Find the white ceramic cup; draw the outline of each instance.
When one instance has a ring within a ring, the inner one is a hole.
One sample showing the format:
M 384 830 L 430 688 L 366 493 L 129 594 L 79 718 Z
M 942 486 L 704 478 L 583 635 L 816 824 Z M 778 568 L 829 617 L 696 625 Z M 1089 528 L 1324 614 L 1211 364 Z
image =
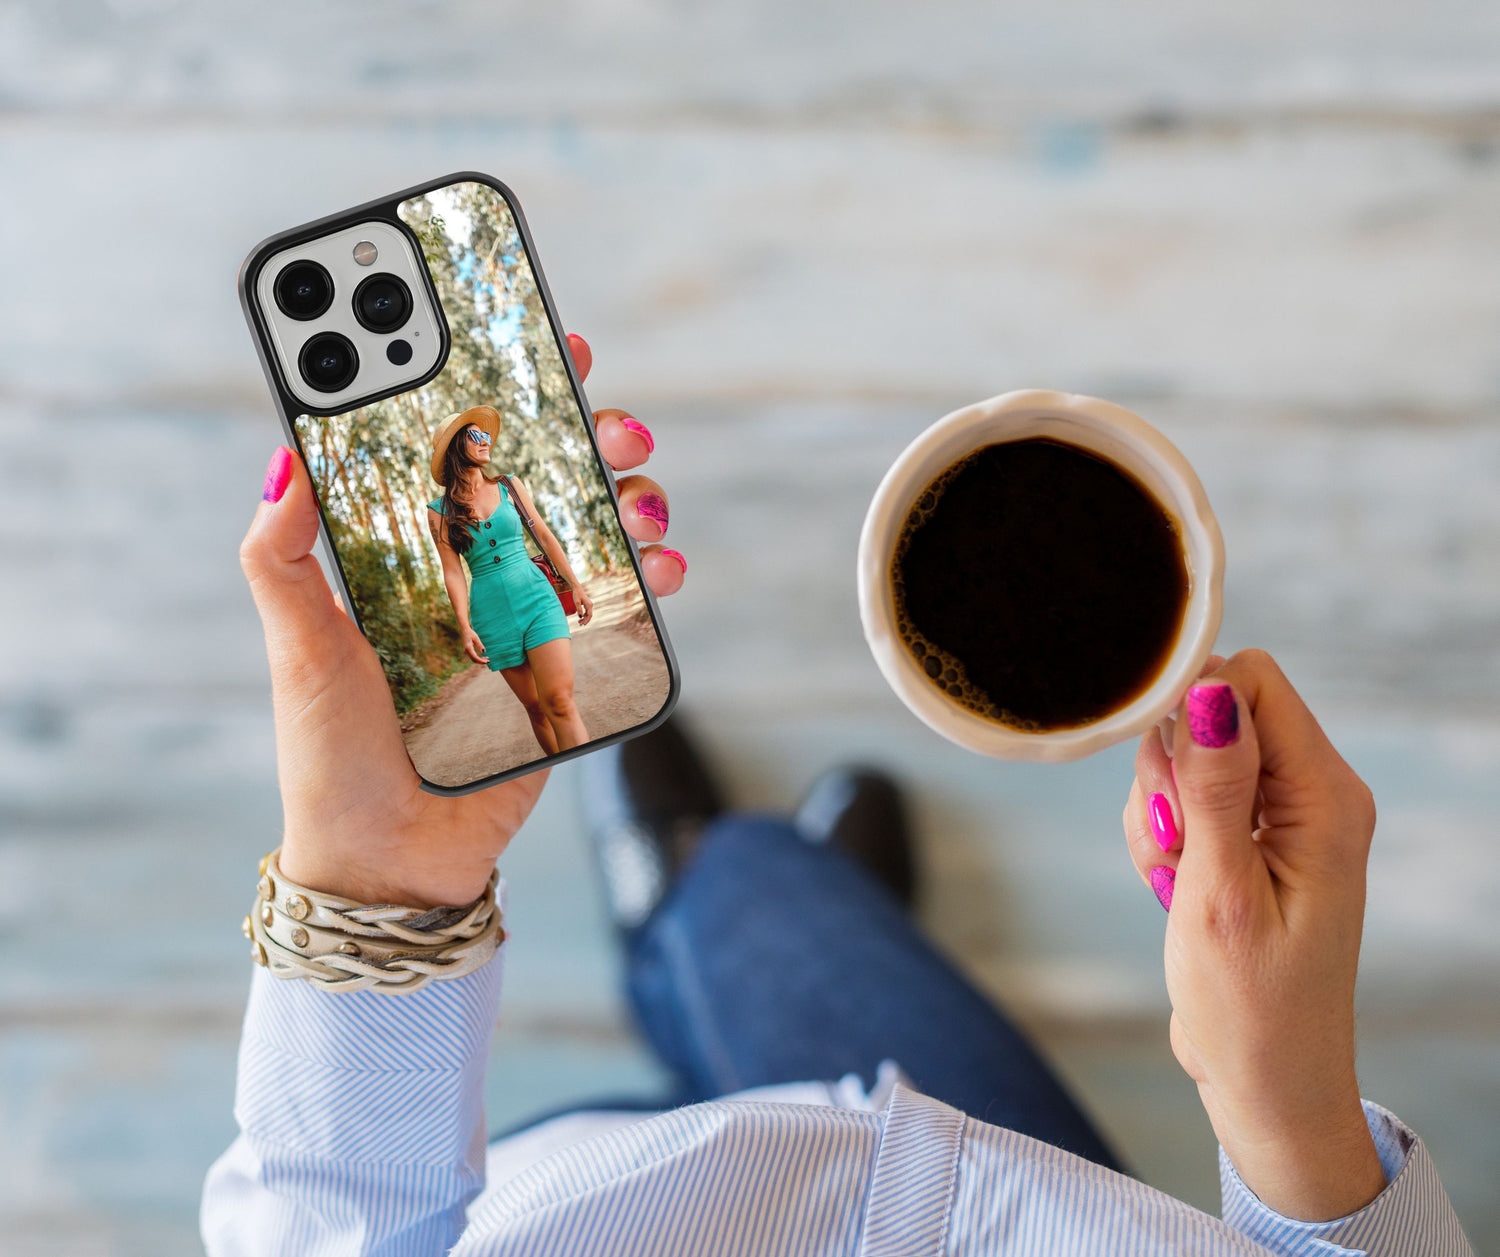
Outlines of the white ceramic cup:
M 923 431 L 903 452 L 880 482 L 863 523 L 857 562 L 858 597 L 864 633 L 882 674 L 908 708 L 932 729 L 969 750 L 999 758 L 1055 762 L 1073 760 L 1140 734 L 1167 718 L 1202 671 L 1221 624 L 1224 551 L 1220 529 L 1196 474 L 1175 446 L 1138 416 L 1110 402 L 1080 395 L 1036 390 L 1010 392 L 953 412 Z M 1168 661 L 1153 683 L 1131 703 L 1087 725 L 1042 733 L 1027 732 L 987 720 L 940 693 L 903 643 L 897 631 L 890 571 L 895 542 L 918 497 L 943 471 L 984 446 L 1030 438 L 1050 438 L 1090 450 L 1134 475 L 1179 525 L 1191 587 L 1183 619 Z

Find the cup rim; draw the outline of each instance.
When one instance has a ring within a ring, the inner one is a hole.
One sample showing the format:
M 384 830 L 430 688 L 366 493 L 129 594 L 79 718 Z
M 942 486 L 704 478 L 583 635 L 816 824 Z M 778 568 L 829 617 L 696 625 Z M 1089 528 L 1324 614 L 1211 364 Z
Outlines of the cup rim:
M 857 563 L 858 600 L 864 635 L 882 675 L 905 705 L 935 732 L 974 752 L 1000 758 L 1048 762 L 1073 761 L 1142 733 L 1169 714 L 1201 671 L 1221 627 L 1224 549 L 1221 531 L 1198 477 L 1184 456 L 1163 434 L 1128 409 L 1096 397 L 1044 390 L 1015 390 L 949 412 L 910 442 L 884 475 L 869 505 L 860 536 Z M 1088 449 L 1127 469 L 1141 481 L 1181 527 L 1190 588 L 1181 628 L 1169 659 L 1152 684 L 1127 705 L 1088 725 L 1042 733 L 1029 733 L 996 724 L 939 695 L 897 634 L 888 570 L 897 535 L 919 493 L 946 468 L 980 447 L 1047 435 Z

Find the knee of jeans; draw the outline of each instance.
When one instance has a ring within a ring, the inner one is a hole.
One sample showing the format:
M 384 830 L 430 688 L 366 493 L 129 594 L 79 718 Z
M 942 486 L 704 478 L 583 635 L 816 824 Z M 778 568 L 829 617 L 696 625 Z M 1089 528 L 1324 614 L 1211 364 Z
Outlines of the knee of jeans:
M 796 854 L 805 844 L 787 818 L 771 813 L 734 812 L 722 814 L 710 820 L 701 833 L 690 865 L 684 876 L 699 870 L 742 868 L 752 873 L 763 870 L 767 862 L 785 858 L 787 852 Z
M 810 866 L 828 855 L 804 841 L 787 818 L 769 813 L 730 813 L 714 819 L 704 828 L 691 860 L 662 910 L 687 901 L 701 906 L 706 900 L 718 900 L 720 889 L 737 905 L 765 894 L 779 895 L 811 873 Z
M 728 851 L 755 853 L 789 844 L 802 842 L 791 822 L 787 817 L 771 812 L 728 812 L 713 818 L 704 829 L 700 842 L 700 850 L 707 850 L 710 846 Z

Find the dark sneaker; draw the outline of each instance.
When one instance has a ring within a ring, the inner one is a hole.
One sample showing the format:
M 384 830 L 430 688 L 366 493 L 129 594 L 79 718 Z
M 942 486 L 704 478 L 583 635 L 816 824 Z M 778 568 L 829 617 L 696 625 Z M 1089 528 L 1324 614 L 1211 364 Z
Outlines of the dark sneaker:
M 704 824 L 724 810 L 723 793 L 685 731 L 681 718 L 675 713 L 654 731 L 592 753 L 580 760 L 580 806 L 584 825 L 596 852 L 610 915 L 618 929 L 629 931 L 642 925 L 667 893 L 691 857 Z

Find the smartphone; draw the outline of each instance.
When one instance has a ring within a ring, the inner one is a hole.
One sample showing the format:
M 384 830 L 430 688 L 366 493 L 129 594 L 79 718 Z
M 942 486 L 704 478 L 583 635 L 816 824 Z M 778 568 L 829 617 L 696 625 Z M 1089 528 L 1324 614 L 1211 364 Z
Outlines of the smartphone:
M 325 552 L 347 608 L 381 661 L 412 762 L 428 791 L 449 796 L 477 790 L 648 731 L 666 719 L 681 689 L 676 661 L 634 543 L 620 524 L 613 476 L 599 453 L 587 402 L 518 200 L 492 176 L 461 171 L 274 235 L 250 251 L 239 272 L 241 303 L 287 436 L 306 462 L 317 495 Z

